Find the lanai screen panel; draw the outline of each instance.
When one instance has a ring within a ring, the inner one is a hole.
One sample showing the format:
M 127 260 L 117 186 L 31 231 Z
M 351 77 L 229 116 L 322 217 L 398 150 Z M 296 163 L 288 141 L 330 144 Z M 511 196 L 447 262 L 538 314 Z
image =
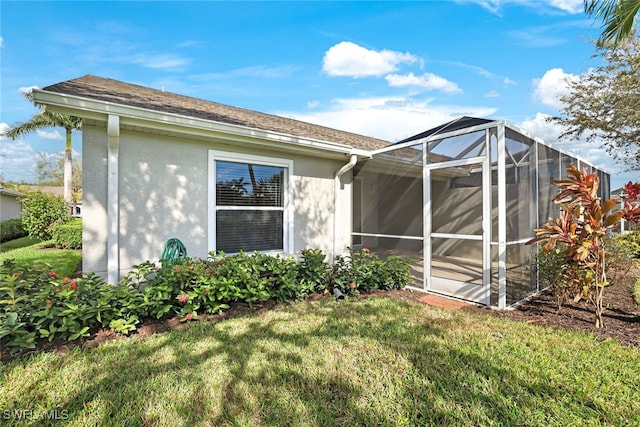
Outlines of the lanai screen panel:
M 414 261 L 413 274 L 415 282 L 413 286 L 423 288 L 423 184 L 423 167 L 422 144 L 411 147 L 402 148 L 377 155 L 371 159 L 360 163 L 354 169 L 354 191 L 360 191 L 354 197 L 354 208 L 352 240 L 354 247 L 365 247 L 383 259 L 391 255 L 407 257 Z
M 506 263 L 506 302 L 509 306 L 538 291 L 537 284 L 531 274 L 531 255 L 533 248 L 524 244 L 534 236 L 534 229 L 537 225 L 537 199 L 536 142 L 530 138 L 521 134 L 510 128 L 506 128 L 505 135 L 506 217 L 506 240 L 507 244 Z
M 437 234 L 461 234 L 482 237 L 483 199 L 482 176 L 481 168 L 473 166 L 448 168 L 432 171 L 431 188 L 432 199 L 431 204 L 431 232 Z M 482 240 L 431 237 L 432 264 L 431 275 L 442 279 L 455 280 L 471 283 L 481 286 L 483 278 L 482 257 Z
M 555 180 L 562 179 L 562 172 L 560 161 L 560 152 L 550 147 L 543 144 L 538 144 L 538 225 L 541 226 L 548 222 L 551 218 L 555 218 L 559 216 L 560 210 L 553 200 L 557 192 L 557 188 L 553 182 Z

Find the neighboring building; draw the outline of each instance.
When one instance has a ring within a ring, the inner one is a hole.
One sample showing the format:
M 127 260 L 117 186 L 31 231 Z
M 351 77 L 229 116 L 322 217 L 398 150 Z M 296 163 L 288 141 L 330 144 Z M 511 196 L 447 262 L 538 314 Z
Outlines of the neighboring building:
M 568 153 L 553 148 L 502 121 L 464 117 L 395 144 L 386 141 L 298 121 L 94 76 L 86 76 L 34 90 L 34 100 L 52 110 L 83 118 L 83 271 L 97 272 L 113 284 L 137 263 L 158 259 L 168 238 L 182 239 L 190 256 L 204 258 L 212 251 L 260 251 L 296 255 L 306 248 L 321 248 L 331 259 L 348 248 L 365 246 L 381 256 L 398 253 L 415 259 L 413 288 L 447 295 L 503 308 L 539 291 L 530 264 L 531 247 L 523 244 L 533 236 L 533 229 L 556 214 L 551 180 L 565 176 L 567 163 L 576 163 L 597 172 L 602 180 L 602 196 L 609 197 L 609 175 Z
M 0 187 L 0 221 L 5 221 L 11 219 L 21 218 L 22 207 L 19 201 L 20 196 L 21 197 L 25 195 L 20 192 Z

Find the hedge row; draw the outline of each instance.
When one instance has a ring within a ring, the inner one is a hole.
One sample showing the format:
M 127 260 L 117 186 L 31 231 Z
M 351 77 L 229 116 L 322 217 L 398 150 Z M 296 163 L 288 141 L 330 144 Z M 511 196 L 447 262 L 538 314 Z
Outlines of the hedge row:
M 396 257 L 382 261 L 367 250 L 350 251 L 349 255 L 337 258 L 333 265 L 328 264 L 322 251 L 314 249 L 303 250 L 300 260 L 258 253 L 226 256 L 222 253 L 211 253 L 208 259 L 179 259 L 174 262 L 163 260 L 157 263 L 147 262 L 138 265 L 116 285 L 108 284 L 96 275 L 90 274 L 78 279 L 59 277 L 56 272 L 17 265 L 7 260 L 0 268 L 0 346 L 8 346 L 13 352 L 35 347 L 38 339 L 61 339 L 74 340 L 88 336 L 100 328 L 108 328 L 125 335 L 136 330 L 138 324 L 147 319 L 178 315 L 184 321 L 197 319 L 199 313 L 217 313 L 230 307 L 232 303 L 244 302 L 251 305 L 272 299 L 281 302 L 300 300 L 316 292 L 327 293 L 338 287 L 346 296 L 373 289 L 403 288 L 410 283 L 410 261 Z
M 28 234 L 23 225 L 22 220 L 18 218 L 19 219 L 11 219 L 4 221 L 0 222 L 0 243 L 8 241 L 27 236 Z

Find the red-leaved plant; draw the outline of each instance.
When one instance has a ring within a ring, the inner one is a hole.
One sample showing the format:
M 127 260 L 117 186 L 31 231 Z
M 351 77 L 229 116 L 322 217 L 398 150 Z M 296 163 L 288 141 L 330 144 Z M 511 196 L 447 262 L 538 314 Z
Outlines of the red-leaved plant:
M 574 165 L 568 165 L 567 170 L 569 179 L 553 181 L 561 188 L 553 201 L 561 206 L 561 215 L 547 223 L 542 227 L 535 229 L 536 236 L 526 244 L 541 243 L 543 252 L 559 251 L 569 267 L 568 279 L 575 290 L 575 301 L 585 298 L 594 305 L 596 329 L 603 327 L 603 296 L 605 287 L 609 284 L 606 278 L 605 253 L 605 243 L 604 238 L 610 228 L 625 215 L 625 211 L 613 211 L 619 200 L 615 198 L 602 202 L 598 196 L 599 178 L 595 173 L 580 172 Z
M 624 218 L 634 225 L 640 222 L 640 183 L 636 183 L 628 182 L 623 188 L 623 192 L 622 196 L 624 209 Z

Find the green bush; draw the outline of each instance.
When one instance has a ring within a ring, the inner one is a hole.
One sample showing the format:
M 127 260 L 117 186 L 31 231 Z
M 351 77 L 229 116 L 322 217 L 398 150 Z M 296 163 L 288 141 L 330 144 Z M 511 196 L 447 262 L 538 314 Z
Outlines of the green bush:
M 231 303 L 246 303 L 252 305 L 271 299 L 281 302 L 299 300 L 314 292 L 324 292 L 328 284 L 340 287 L 345 294 L 356 294 L 362 290 L 399 288 L 408 285 L 410 278 L 410 262 L 395 256 L 383 262 L 367 250 L 350 251 L 350 257 L 337 257 L 333 268 L 326 263 L 324 254 L 320 250 L 306 249 L 300 259 L 256 252 L 249 254 L 243 252 L 230 256 L 214 251 L 207 260 L 181 258 L 172 263 L 167 262 L 159 263 L 145 262 L 137 265 L 116 284 L 108 284 L 93 273 L 80 278 L 62 277 L 48 265 L 44 267 L 20 266 L 9 260 L 0 265 L 0 347 L 5 346 L 14 351 L 35 347 L 37 339 L 57 339 L 78 340 L 101 328 L 110 328 L 124 335 L 136 330 L 137 324 L 147 319 L 155 319 L 178 314 L 184 321 L 197 319 L 200 312 L 217 313 L 230 307 Z
M 640 265 L 640 233 L 636 232 L 620 234 L 609 236 L 605 239 L 606 249 L 606 258 L 607 278 L 610 282 L 614 283 L 622 279 L 634 269 Z
M 52 237 L 52 232 L 55 225 L 67 222 L 69 218 L 69 207 L 63 198 L 40 192 L 31 192 L 25 197 L 20 199 L 22 206 L 22 222 L 29 236 L 49 241 Z
M 574 297 L 580 290 L 580 286 L 574 280 L 576 273 L 576 268 L 567 261 L 563 244 L 559 243 L 557 248 L 551 251 L 544 251 L 540 244 L 533 256 L 536 266 L 537 264 L 538 279 L 541 289 L 550 288 L 559 308 L 569 299 Z
M 28 234 L 24 227 L 21 219 L 17 218 L 18 219 L 11 219 L 4 221 L 0 222 L 0 243 L 8 241 L 27 236 Z
M 79 218 L 75 218 L 65 223 L 57 224 L 52 227 L 52 237 L 55 247 L 61 249 L 82 249 L 82 220 Z
M 408 285 L 411 279 L 411 261 L 397 257 L 390 257 L 386 262 L 380 259 L 366 248 L 357 251 L 349 247 L 349 256 L 337 256 L 332 269 L 330 281 L 333 287 L 337 287 L 345 294 L 357 294 L 361 291 L 369 291 L 373 289 L 398 289 Z

